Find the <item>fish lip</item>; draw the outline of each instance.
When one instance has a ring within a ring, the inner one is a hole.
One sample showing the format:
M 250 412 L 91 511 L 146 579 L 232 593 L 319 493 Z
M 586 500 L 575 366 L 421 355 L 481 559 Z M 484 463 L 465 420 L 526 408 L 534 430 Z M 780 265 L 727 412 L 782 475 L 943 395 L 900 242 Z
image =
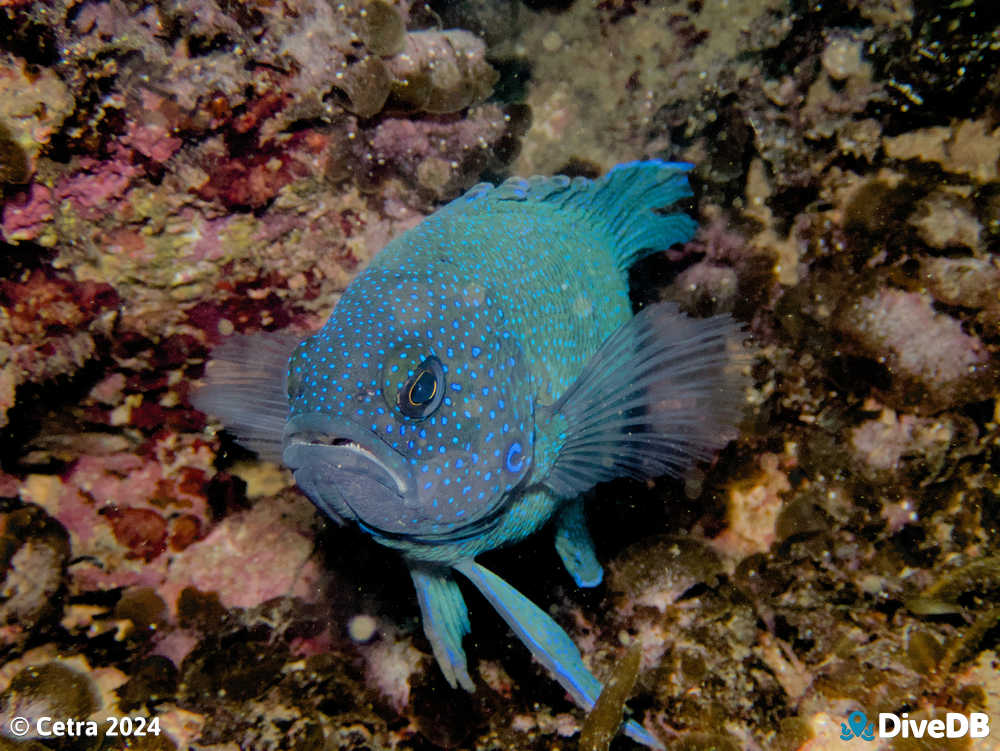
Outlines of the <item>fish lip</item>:
M 402 456 L 372 432 L 345 418 L 320 414 L 305 414 L 292 417 L 286 425 L 283 442 L 283 462 L 294 470 L 306 464 L 310 456 L 317 456 L 317 450 L 322 451 L 322 463 L 333 469 L 364 476 L 378 483 L 401 498 L 405 498 L 411 494 L 414 486 L 410 473 Z

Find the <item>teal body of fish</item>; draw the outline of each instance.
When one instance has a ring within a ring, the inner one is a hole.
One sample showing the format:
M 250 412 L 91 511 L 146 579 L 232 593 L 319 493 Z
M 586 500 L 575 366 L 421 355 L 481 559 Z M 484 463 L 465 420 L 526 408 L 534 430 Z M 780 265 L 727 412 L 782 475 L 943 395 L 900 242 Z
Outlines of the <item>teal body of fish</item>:
M 644 255 L 690 239 L 696 226 L 686 214 L 668 209 L 690 193 L 684 164 L 650 161 L 620 165 L 600 179 L 535 178 L 475 187 L 390 243 L 344 293 L 323 329 L 305 340 L 237 338 L 222 346 L 195 404 L 221 417 L 243 443 L 290 466 L 301 489 L 333 520 L 354 523 L 407 559 L 420 604 L 426 634 L 447 681 L 474 690 L 461 640 L 469 631 L 467 609 L 452 573 L 457 570 L 471 581 L 581 706 L 591 708 L 602 688 L 567 635 L 547 614 L 473 559 L 480 553 L 522 539 L 552 521 L 556 547 L 569 573 L 580 586 L 597 586 L 603 577 L 585 522 L 581 494 L 599 482 L 622 476 L 678 475 L 732 439 L 743 399 L 742 352 L 739 326 L 728 316 L 692 320 L 671 304 L 654 304 L 633 315 L 628 295 L 628 268 Z M 661 744 L 631 719 L 624 732 L 651 747 Z

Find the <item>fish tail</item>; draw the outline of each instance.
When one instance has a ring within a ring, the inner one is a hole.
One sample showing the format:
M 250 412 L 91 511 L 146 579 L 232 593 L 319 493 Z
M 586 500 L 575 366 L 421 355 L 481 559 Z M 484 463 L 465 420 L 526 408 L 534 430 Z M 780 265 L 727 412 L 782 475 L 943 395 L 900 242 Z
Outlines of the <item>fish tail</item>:
M 487 183 L 478 184 L 437 213 L 440 218 L 507 202 L 535 203 L 556 210 L 572 211 L 583 217 L 590 226 L 609 237 L 618 267 L 623 272 L 647 255 L 690 240 L 698 226 L 691 217 L 680 211 L 663 211 L 692 194 L 686 175 L 694 166 L 687 163 L 647 160 L 617 165 L 601 178 L 594 180 L 578 177 L 572 179 L 562 175 L 551 177 L 511 178 L 496 187 Z

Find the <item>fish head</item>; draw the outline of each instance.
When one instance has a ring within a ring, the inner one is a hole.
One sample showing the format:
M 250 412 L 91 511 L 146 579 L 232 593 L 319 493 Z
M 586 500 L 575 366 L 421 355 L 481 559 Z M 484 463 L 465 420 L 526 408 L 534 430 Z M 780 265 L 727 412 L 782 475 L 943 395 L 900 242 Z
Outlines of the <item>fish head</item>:
M 294 472 L 296 481 L 318 506 L 336 517 L 356 521 L 374 535 L 448 541 L 477 535 L 497 520 L 512 490 L 526 482 L 531 472 L 534 438 L 533 403 L 529 370 L 517 340 L 504 327 L 503 314 L 484 287 L 459 278 L 417 278 L 371 271 L 354 283 L 344 294 L 323 329 L 300 344 L 289 360 L 288 385 L 290 416 L 284 433 L 283 460 Z

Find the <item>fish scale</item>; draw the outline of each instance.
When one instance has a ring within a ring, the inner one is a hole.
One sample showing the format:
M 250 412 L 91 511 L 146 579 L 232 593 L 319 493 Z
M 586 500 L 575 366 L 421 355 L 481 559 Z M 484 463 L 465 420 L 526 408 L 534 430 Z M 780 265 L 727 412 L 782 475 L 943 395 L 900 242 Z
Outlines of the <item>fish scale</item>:
M 300 487 L 323 512 L 339 523 L 356 523 L 379 543 L 400 552 L 408 563 L 422 613 L 424 631 L 447 682 L 474 691 L 462 640 L 469 632 L 468 610 L 452 572 L 469 579 L 581 707 L 592 708 L 601 689 L 570 638 L 546 613 L 474 559 L 478 554 L 519 541 L 551 522 L 557 553 L 579 586 L 598 586 L 604 575 L 587 528 L 581 493 L 619 475 L 641 478 L 681 474 L 732 439 L 742 409 L 745 359 L 739 326 L 726 315 L 696 321 L 665 302 L 631 315 L 627 269 L 647 254 L 690 239 L 696 226 L 684 213 L 667 209 L 690 194 L 684 164 L 650 161 L 620 165 L 598 180 L 539 177 L 478 185 L 387 245 L 343 294 L 325 325 L 307 339 L 237 337 L 219 347 L 195 405 L 219 416 L 244 444 L 290 466 Z M 647 746 L 661 748 L 659 741 L 634 720 L 626 720 L 622 731 Z
M 630 317 L 627 274 L 616 266 L 614 254 L 609 252 L 610 238 L 595 237 L 558 207 L 541 204 L 533 214 L 523 212 L 523 200 L 484 201 L 484 207 L 455 216 L 447 212 L 432 216 L 408 234 L 392 242 L 376 258 L 371 268 L 393 269 L 405 273 L 435 258 L 442 273 L 453 270 L 453 281 L 481 283 L 494 290 L 508 330 L 517 337 L 544 401 L 553 402 L 576 377 L 586 360 L 613 330 Z M 488 238 L 482 226 L 502 228 L 500 237 Z M 604 300 L 606 305 L 593 305 L 593 300 Z M 440 261 L 442 249 L 448 261 Z

